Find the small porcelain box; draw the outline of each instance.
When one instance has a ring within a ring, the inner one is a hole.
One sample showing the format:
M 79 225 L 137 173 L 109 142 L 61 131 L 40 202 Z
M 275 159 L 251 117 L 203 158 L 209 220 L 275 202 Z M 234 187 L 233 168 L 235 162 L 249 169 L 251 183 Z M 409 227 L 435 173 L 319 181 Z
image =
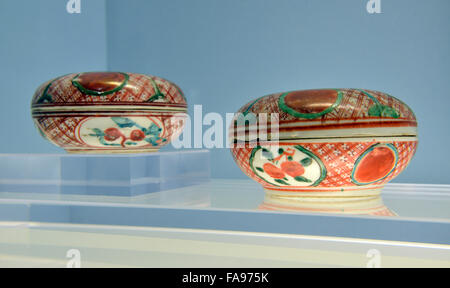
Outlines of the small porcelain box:
M 164 79 L 158 77 L 132 73 L 110 72 L 90 72 L 65 75 L 47 82 L 40 86 L 35 93 L 31 105 L 33 119 L 42 136 L 70 153 L 113 153 L 146 152 L 157 151 L 160 147 L 169 143 L 170 139 L 179 135 L 182 131 L 187 109 L 186 100 L 181 90 L 174 84 Z
M 383 186 L 405 169 L 416 151 L 417 143 L 417 122 L 413 112 L 406 104 L 394 97 L 381 92 L 359 89 L 319 89 L 273 94 L 259 98 L 243 106 L 236 115 L 230 130 L 230 136 L 234 144 L 231 150 L 234 159 L 243 172 L 263 186 L 267 192 L 266 197 L 275 197 L 287 199 L 295 197 L 314 202 L 316 206 L 343 197 L 370 197 L 379 195 Z M 258 132 L 254 138 L 249 137 L 251 131 Z

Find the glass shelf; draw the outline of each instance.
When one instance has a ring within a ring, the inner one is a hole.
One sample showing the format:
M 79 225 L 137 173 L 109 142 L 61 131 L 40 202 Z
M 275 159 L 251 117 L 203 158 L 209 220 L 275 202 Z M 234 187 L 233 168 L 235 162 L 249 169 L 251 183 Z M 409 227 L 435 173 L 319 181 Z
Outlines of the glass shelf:
M 188 151 L 161 152 L 142 154 L 109 154 L 85 155 L 55 154 L 0 154 L 0 192 L 29 193 L 38 197 L 39 193 L 46 194 L 63 195 L 118 196 L 129 197 L 193 185 L 205 182 L 210 179 L 210 152 L 206 150 L 186 150 Z
M 163 191 L 128 197 L 118 196 L 54 193 L 40 193 L 0 192 L 0 219 L 11 221 L 24 221 L 58 223 L 124 225 L 231 230 L 299 234 L 318 234 L 324 236 L 338 236 L 387 240 L 393 240 L 450 244 L 450 186 L 441 185 L 388 184 L 382 194 L 383 204 L 398 215 L 388 217 L 364 215 L 352 215 L 324 213 L 265 210 L 259 209 L 264 201 L 264 193 L 261 186 L 251 180 L 214 179 L 206 183 Z M 275 224 L 277 220 L 283 221 L 284 225 Z M 333 225 L 338 223 L 343 226 L 339 229 Z M 423 233 L 426 226 L 430 234 Z M 413 229 L 420 224 L 421 229 Z M 395 228 L 401 228 L 397 233 Z
M 34 262 L 38 266 L 65 266 L 65 251 L 72 248 L 79 249 L 90 258 L 83 264 L 90 267 L 105 266 L 127 266 L 228 267 L 232 266 L 247 267 L 351 266 L 367 267 L 369 251 L 380 251 L 384 258 L 382 267 L 414 266 L 450 267 L 450 185 L 388 184 L 383 191 L 383 203 L 398 216 L 351 215 L 326 213 L 262 210 L 260 205 L 265 201 L 262 187 L 251 180 L 213 179 L 206 183 L 129 197 L 101 195 L 83 195 L 56 193 L 26 193 L 2 191 L 0 195 L 0 266 L 30 266 Z

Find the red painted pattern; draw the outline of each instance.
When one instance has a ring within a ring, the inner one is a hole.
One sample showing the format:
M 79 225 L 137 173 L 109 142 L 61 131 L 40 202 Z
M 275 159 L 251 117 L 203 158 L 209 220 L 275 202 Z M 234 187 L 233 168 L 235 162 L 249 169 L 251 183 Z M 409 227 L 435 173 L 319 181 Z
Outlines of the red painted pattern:
M 372 151 L 368 152 L 360 161 L 355 169 L 354 179 L 360 183 L 370 183 L 378 180 L 384 177 L 395 167 L 396 161 L 396 157 L 393 151 L 386 147 L 375 147 Z
M 359 187 L 363 188 L 365 186 L 359 186 L 352 181 L 351 176 L 355 163 L 362 154 L 373 145 L 380 143 L 375 141 L 361 142 L 350 142 L 322 143 L 302 143 L 301 146 L 315 154 L 323 163 L 327 172 L 327 177 L 315 188 L 336 187 Z M 398 161 L 396 167 L 389 176 L 377 182 L 370 184 L 372 186 L 382 186 L 398 175 L 408 164 L 416 151 L 417 141 L 394 141 L 385 143 L 390 143 L 398 150 Z M 250 157 L 253 147 L 236 147 L 231 148 L 233 158 L 244 173 L 267 188 L 276 189 L 280 187 L 271 185 L 264 181 L 253 172 L 250 166 Z M 300 191 L 311 187 L 282 186 L 288 189 L 292 189 Z M 282 147 L 296 145 L 301 143 L 290 143 L 282 142 L 278 144 Z
M 127 73 L 129 76 L 127 83 L 121 90 L 111 94 L 102 96 L 97 96 L 87 95 L 83 93 L 76 87 L 72 84 L 72 80 L 79 74 L 70 74 L 47 82 L 40 86 L 33 97 L 32 104 L 33 107 L 53 107 L 61 105 L 87 104 L 92 105 L 98 105 L 116 103 L 125 103 L 137 105 L 143 104 L 148 106 L 147 101 L 156 93 L 151 80 L 155 82 L 160 92 L 164 94 L 165 99 L 151 103 L 164 103 L 156 105 L 167 105 L 171 106 L 173 103 L 177 107 L 187 107 L 186 101 L 180 89 L 174 84 L 167 80 L 158 77 L 132 73 Z M 117 85 L 116 81 L 112 85 L 99 84 L 98 78 L 89 81 L 85 79 L 85 85 L 95 90 L 103 91 Z M 51 95 L 52 101 L 49 103 L 44 103 L 36 104 L 49 84 L 51 84 L 46 94 Z
M 278 93 L 265 96 L 256 101 L 251 101 L 245 105 L 238 111 L 239 113 L 250 112 L 257 114 L 264 113 L 270 114 L 275 113 L 279 114 L 278 123 L 287 123 L 291 121 L 302 122 L 319 121 L 324 124 L 328 121 L 345 120 L 372 119 L 376 120 L 381 118 L 369 116 L 369 109 L 375 104 L 374 100 L 362 92 L 358 89 L 337 89 L 342 93 L 343 97 L 341 103 L 332 111 L 316 119 L 310 119 L 298 118 L 280 109 L 278 101 L 282 93 Z M 399 118 L 416 122 L 416 118 L 413 112 L 409 107 L 399 100 L 387 94 L 381 92 L 370 90 L 363 90 L 375 98 L 381 105 L 385 105 L 391 107 L 399 113 Z M 315 90 L 307 90 L 302 92 L 305 96 L 308 92 L 313 94 Z

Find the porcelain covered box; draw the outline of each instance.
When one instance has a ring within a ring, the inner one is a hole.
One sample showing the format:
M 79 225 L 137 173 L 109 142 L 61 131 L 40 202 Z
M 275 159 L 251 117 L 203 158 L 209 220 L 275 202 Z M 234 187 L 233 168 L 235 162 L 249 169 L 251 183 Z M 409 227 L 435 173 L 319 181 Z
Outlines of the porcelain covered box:
M 112 72 L 90 72 L 65 75 L 47 82 L 40 86 L 35 93 L 32 102 L 32 117 L 42 136 L 71 153 L 114 153 L 155 151 L 169 142 L 171 138 L 181 133 L 187 109 L 186 99 L 178 86 L 164 79 L 158 77 L 132 73 Z
M 230 136 L 233 141 L 232 155 L 240 168 L 250 177 L 261 184 L 267 192 L 266 197 L 277 198 L 301 197 L 305 202 L 314 198 L 316 206 L 327 201 L 335 201 L 341 197 L 369 197 L 378 195 L 383 186 L 405 169 L 416 151 L 417 143 L 417 122 L 414 113 L 405 103 L 394 97 L 381 92 L 359 89 L 317 89 L 273 94 L 259 98 L 243 106 L 236 115 L 230 131 Z M 248 134 L 252 131 L 257 131 L 257 137 L 249 139 Z M 265 121 L 261 121 L 261 114 L 266 114 Z M 253 122 L 249 114 L 255 115 Z M 241 116 L 246 121 L 238 121 Z M 271 133 L 275 128 L 277 133 Z

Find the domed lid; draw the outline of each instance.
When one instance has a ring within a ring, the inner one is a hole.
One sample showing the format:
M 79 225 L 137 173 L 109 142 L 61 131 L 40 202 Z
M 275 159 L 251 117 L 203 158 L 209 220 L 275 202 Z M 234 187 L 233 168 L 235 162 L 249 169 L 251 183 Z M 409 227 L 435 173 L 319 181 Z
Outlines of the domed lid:
M 381 92 L 359 89 L 315 89 L 273 94 L 261 97 L 248 103 L 240 109 L 234 119 L 230 135 L 236 139 L 236 133 L 247 134 L 247 140 L 249 131 L 258 131 L 258 137 L 267 132 L 267 139 L 270 139 L 270 134 L 278 121 L 279 139 L 303 139 L 364 137 L 381 136 L 417 136 L 417 122 L 414 113 L 406 104 L 394 97 Z M 265 115 L 262 119 L 261 115 Z
M 186 99 L 178 86 L 167 80 L 158 77 L 132 73 L 112 72 L 87 72 L 67 75 L 54 79 L 45 83 L 38 88 L 33 97 L 32 104 L 33 108 L 40 107 L 44 107 L 48 108 L 53 107 L 57 109 L 62 106 L 101 105 L 148 106 L 160 110 L 178 110 L 185 111 L 187 107 Z

